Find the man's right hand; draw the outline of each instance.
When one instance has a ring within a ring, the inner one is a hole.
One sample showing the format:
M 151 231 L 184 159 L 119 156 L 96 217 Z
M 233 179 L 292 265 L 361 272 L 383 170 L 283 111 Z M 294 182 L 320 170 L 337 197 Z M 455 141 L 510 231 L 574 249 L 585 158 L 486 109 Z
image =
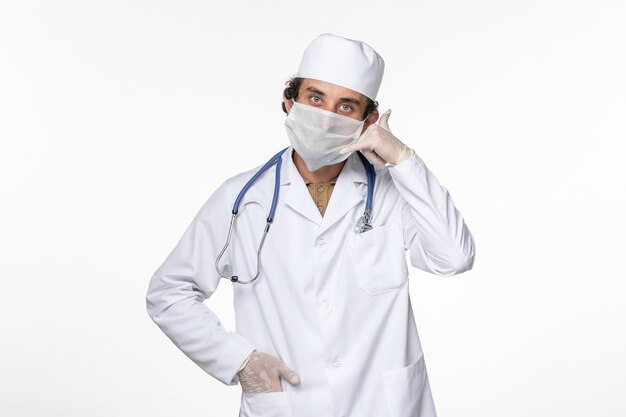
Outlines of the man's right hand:
M 282 376 L 289 382 L 295 385 L 300 383 L 300 378 L 294 371 L 287 367 L 281 359 L 269 354 L 263 352 L 255 351 L 250 355 L 250 359 L 246 366 L 237 373 L 243 392 L 250 394 L 269 392 L 278 392 L 282 391 L 280 376 Z

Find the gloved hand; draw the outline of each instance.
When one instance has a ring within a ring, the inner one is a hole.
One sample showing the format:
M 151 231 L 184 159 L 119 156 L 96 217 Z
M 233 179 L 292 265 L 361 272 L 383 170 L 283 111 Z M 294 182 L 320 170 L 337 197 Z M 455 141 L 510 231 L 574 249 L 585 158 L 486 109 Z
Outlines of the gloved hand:
M 387 163 L 393 165 L 397 165 L 415 154 L 415 151 L 407 146 L 392 134 L 389 127 L 388 122 L 391 113 L 391 109 L 385 112 L 381 117 L 378 124 L 371 124 L 355 143 L 344 148 L 338 152 L 341 154 L 360 150 L 367 159 L 372 163 L 382 168 Z
M 269 354 L 254 350 L 248 358 L 247 363 L 237 374 L 243 391 L 250 394 L 268 392 L 278 392 L 282 391 L 280 376 L 286 378 L 288 382 L 295 385 L 300 383 L 300 378 L 295 372 L 287 367 L 281 359 Z

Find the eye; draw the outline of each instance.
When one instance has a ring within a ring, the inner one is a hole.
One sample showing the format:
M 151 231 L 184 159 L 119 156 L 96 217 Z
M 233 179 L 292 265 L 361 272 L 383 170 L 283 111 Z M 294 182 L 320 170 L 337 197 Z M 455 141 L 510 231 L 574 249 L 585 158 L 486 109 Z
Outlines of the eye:
M 344 111 L 349 111 L 353 110 L 352 106 L 351 106 L 347 104 L 343 104 L 339 107 Z
M 310 99 L 313 103 L 318 104 L 322 101 L 321 100 L 319 97 L 315 96 L 311 96 Z

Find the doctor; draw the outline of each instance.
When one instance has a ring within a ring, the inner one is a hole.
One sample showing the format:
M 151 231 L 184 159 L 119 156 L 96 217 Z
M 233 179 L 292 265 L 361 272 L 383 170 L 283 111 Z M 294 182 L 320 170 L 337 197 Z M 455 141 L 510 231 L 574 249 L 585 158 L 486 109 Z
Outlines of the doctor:
M 389 126 L 390 111 L 379 117 L 375 100 L 384 73 L 384 60 L 367 43 L 323 33 L 305 49 L 297 75 L 290 81 L 283 98 L 287 136 L 291 144 L 244 194 L 231 234 L 229 230 L 235 199 L 261 166 L 231 177 L 216 189 L 200 209 L 178 243 L 151 278 L 146 297 L 148 315 L 184 354 L 210 375 L 227 385 L 242 384 L 240 417 L 436 417 L 423 355 L 412 311 L 406 250 L 413 267 L 440 276 L 452 276 L 473 268 L 475 249 L 473 237 L 448 193 L 414 150 L 393 135 Z M 217 315 L 204 304 L 225 277 L 238 277 L 222 281 L 233 286 L 236 331 L 226 330 Z M 270 230 L 264 235 L 265 223 L 275 201 Z M 362 218 L 370 200 L 371 217 L 364 228 Z M 368 175 L 368 165 L 376 175 Z

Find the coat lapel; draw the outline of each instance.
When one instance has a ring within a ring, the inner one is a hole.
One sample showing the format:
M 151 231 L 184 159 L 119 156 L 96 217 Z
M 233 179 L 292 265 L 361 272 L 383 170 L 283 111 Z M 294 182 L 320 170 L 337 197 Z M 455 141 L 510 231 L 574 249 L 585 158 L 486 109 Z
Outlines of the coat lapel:
M 309 220 L 319 226 L 322 221 L 322 217 L 317 208 L 309 192 L 292 159 L 293 147 L 291 146 L 283 155 L 282 168 L 284 172 L 281 179 L 281 186 L 288 185 L 286 192 L 285 203 L 295 211 Z
M 364 200 L 365 196 L 359 192 L 358 183 L 366 183 L 366 176 L 364 168 L 356 153 L 352 153 L 348 158 L 341 171 L 336 183 L 321 223 L 318 233 L 319 236 L 340 220 L 358 204 Z

